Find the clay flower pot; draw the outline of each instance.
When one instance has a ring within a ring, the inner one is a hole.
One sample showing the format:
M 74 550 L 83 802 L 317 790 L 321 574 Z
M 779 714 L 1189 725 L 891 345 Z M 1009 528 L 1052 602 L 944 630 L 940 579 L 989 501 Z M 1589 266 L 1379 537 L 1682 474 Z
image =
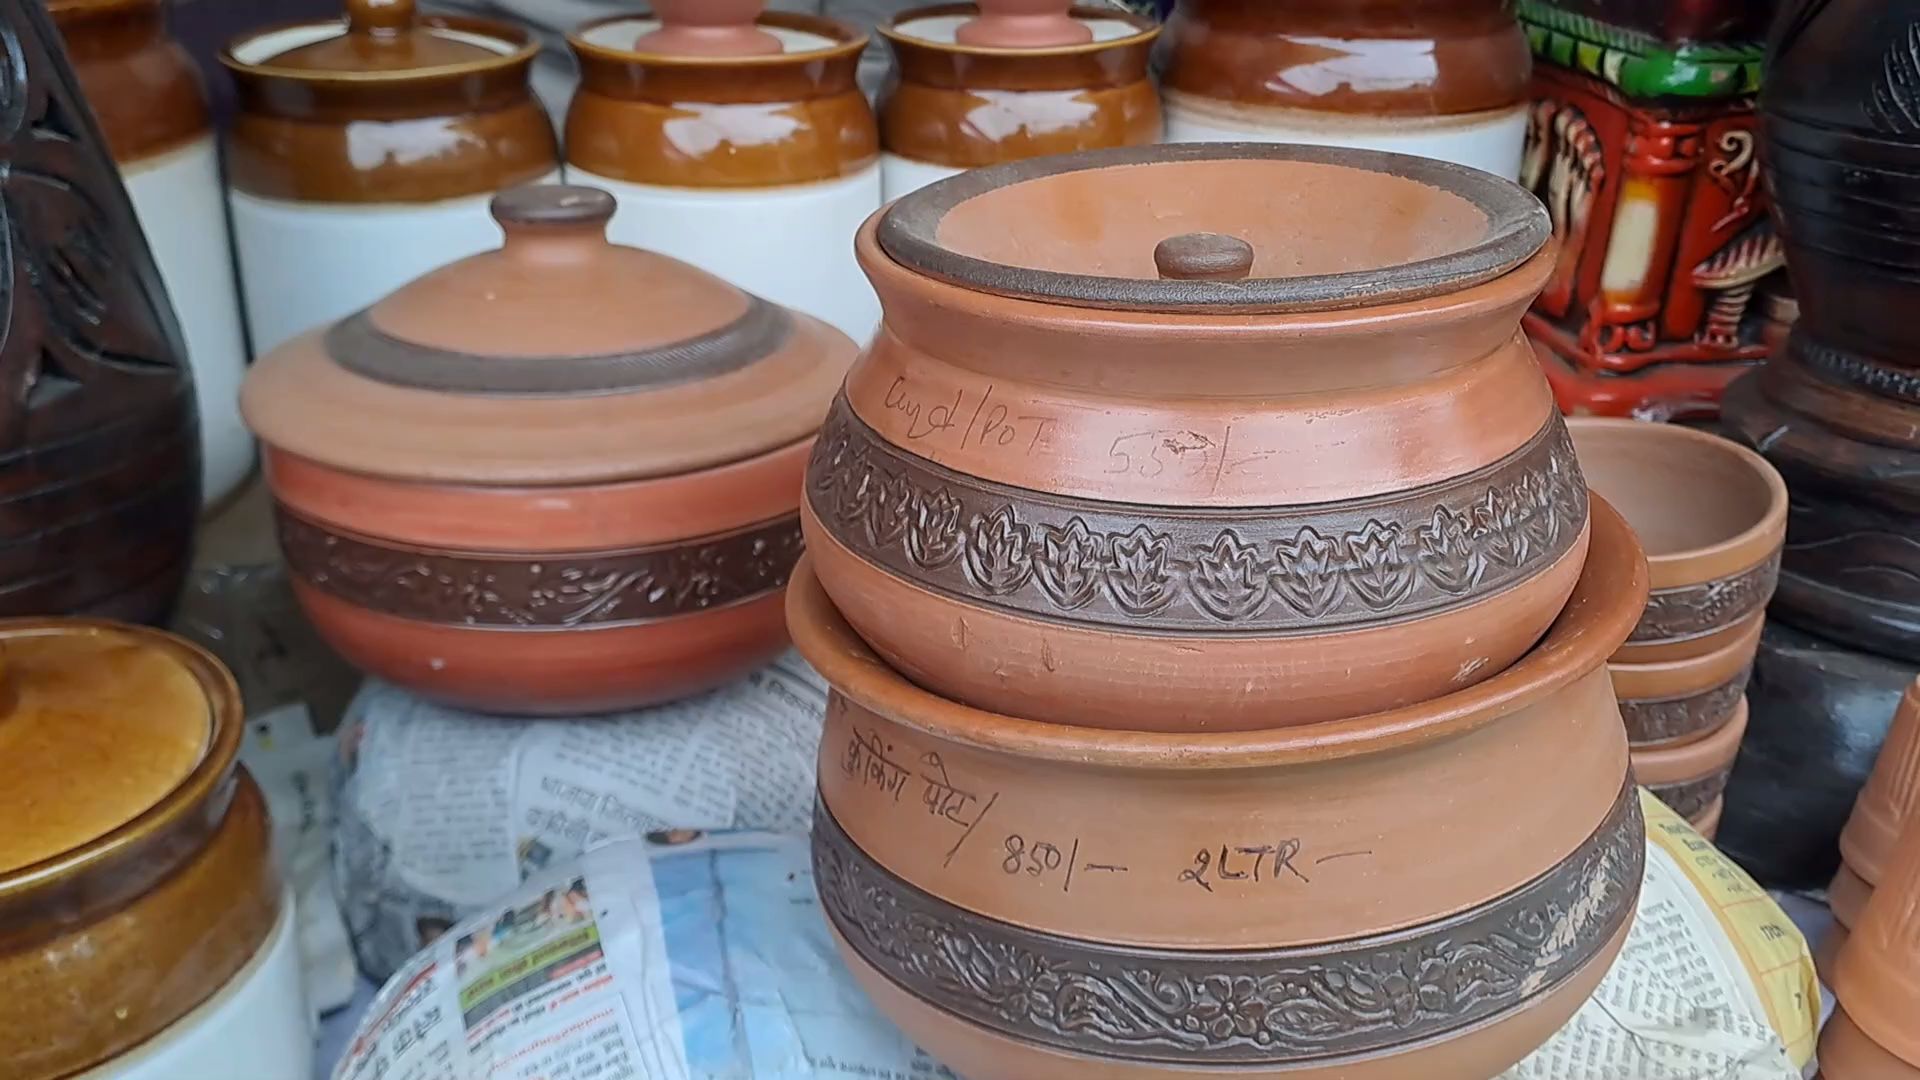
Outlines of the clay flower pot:
M 1429 157 L 1475 167 L 1512 180 L 1519 175 L 1528 117 L 1532 57 L 1512 5 L 1496 0 L 1292 0 L 1178 0 L 1167 22 L 1159 57 L 1171 142 L 1251 140 L 1362 147 Z
M 204 650 L 166 634 L 117 624 L 76 620 L 2 620 L 0 626 L 0 731 L 8 779 L 0 788 L 0 1030 L 6 1031 L 9 1080 L 56 1080 L 95 1068 L 119 1080 L 150 1080 L 223 1074 L 238 1060 L 267 1080 L 310 1076 L 312 1049 L 291 908 L 274 865 L 263 795 L 236 762 L 245 719 L 232 677 Z
M 772 38 L 781 48 L 709 55 L 657 44 L 663 23 L 649 16 L 618 16 L 585 24 L 568 37 L 582 76 L 565 120 L 568 178 L 613 192 L 621 208 L 609 230 L 613 239 L 688 262 L 777 304 L 820 318 L 863 343 L 878 320 L 877 303 L 854 261 L 848 239 L 881 202 L 878 131 L 872 108 L 857 82 L 857 68 L 869 35 L 847 24 L 818 16 L 772 13 L 761 16 L 751 34 Z M 711 11 L 703 0 L 668 7 Z
M 1094 31 L 1069 13 L 1074 0 L 978 0 L 976 17 L 960 25 L 955 32 L 955 40 L 962 45 L 982 48 L 1035 49 L 1082 45 L 1094 40 Z
M 858 237 L 859 255 L 887 310 L 882 331 L 851 373 L 810 465 L 804 523 L 820 580 L 848 621 L 902 674 L 958 702 L 1030 719 L 1138 730 L 1236 730 L 1310 723 L 1424 702 L 1499 672 L 1533 644 L 1560 610 L 1584 559 L 1588 502 L 1570 442 L 1518 322 L 1548 267 L 1545 212 L 1516 186 L 1468 169 L 1410 158 L 1307 147 L 1213 145 L 1101 151 L 976 170 L 917 191 L 875 216 Z
M 1610 662 L 1609 667 L 1629 739 L 1636 749 L 1672 746 L 1698 741 L 1722 729 L 1732 718 L 1747 688 L 1764 624 L 1762 619 L 1750 618 L 1735 624 L 1740 633 L 1712 651 L 1690 659 L 1640 663 Z
M 706 690 L 764 663 L 785 646 L 780 595 L 801 545 L 795 505 L 814 432 L 854 352 L 845 336 L 673 260 L 606 242 L 612 197 L 592 189 L 546 185 L 517 189 L 494 200 L 506 245 L 427 275 L 358 315 L 293 341 L 255 366 L 243 390 L 242 411 L 264 443 L 283 549 L 302 606 L 328 641 L 355 665 L 428 697 L 487 712 L 576 714 L 633 707 Z
M 1825 1080 L 1916 1080 L 1920 1074 L 1920 988 L 1920 822 L 1909 822 L 1888 860 L 1886 874 L 1833 967 L 1830 984 L 1839 1007 L 1822 1035 L 1817 1054 Z
M 1877 883 L 1882 879 L 1889 857 L 1909 823 L 1920 819 L 1920 682 L 1905 692 L 1874 767 L 1841 836 L 1842 867 L 1829 891 L 1833 916 L 1841 928 L 1855 926 Z
M 1760 455 L 1732 441 L 1678 425 L 1579 417 L 1568 420 L 1588 484 L 1616 505 L 1641 536 L 1649 558 L 1654 588 L 1645 615 L 1616 660 L 1637 663 L 1676 661 L 1706 656 L 1754 636 L 1777 581 L 1788 510 L 1787 488 L 1779 473 Z
M 634 45 L 637 50 L 686 56 L 728 57 L 779 54 L 786 48 L 779 38 L 758 28 L 755 23 L 765 7 L 764 0 L 653 0 L 653 13 L 662 25 L 641 35 Z
M 526 31 L 507 23 L 473 18 L 416 15 L 413 0 L 346 0 L 346 19 L 264 28 L 233 40 L 220 56 L 238 89 L 239 110 L 226 141 L 229 199 L 248 322 L 256 354 L 266 353 L 294 336 L 348 315 L 431 269 L 489 248 L 496 235 L 487 210 L 492 194 L 524 183 L 559 179 L 558 145 L 550 118 L 533 96 L 528 79 L 539 45 Z
M 1742 696 L 1737 702 L 1731 719 L 1711 735 L 1682 745 L 1632 750 L 1635 779 L 1675 811 L 1696 824 L 1724 794 L 1748 726 L 1749 712 L 1747 700 Z
M 1596 501 L 1591 555 L 1561 619 L 1520 662 L 1476 686 L 1393 712 L 1299 728 L 1231 734 L 1118 733 L 1026 721 L 963 706 L 918 688 L 890 668 L 840 617 L 805 558 L 788 599 L 795 644 L 833 687 L 818 769 L 822 798 L 814 829 L 816 882 L 850 968 L 882 1010 L 939 1060 L 977 1080 L 1204 1075 L 1302 1080 L 1493 1076 L 1539 1046 L 1585 1002 L 1625 938 L 1641 879 L 1645 832 L 1603 660 L 1631 628 L 1645 585 L 1644 563 L 1622 519 Z M 1030 993 L 1006 994 L 1036 970 L 1048 974 Z
M 882 92 L 879 102 L 884 197 L 890 201 L 935 181 L 972 168 L 1082 150 L 1151 144 L 1161 140 L 1163 126 L 1159 94 L 1149 72 L 1150 52 L 1160 30 L 1155 20 L 1102 7 L 1075 7 L 1068 21 L 1085 32 L 1078 43 L 987 48 L 963 39 L 971 4 L 945 4 L 906 11 L 878 29 L 893 50 L 897 75 Z

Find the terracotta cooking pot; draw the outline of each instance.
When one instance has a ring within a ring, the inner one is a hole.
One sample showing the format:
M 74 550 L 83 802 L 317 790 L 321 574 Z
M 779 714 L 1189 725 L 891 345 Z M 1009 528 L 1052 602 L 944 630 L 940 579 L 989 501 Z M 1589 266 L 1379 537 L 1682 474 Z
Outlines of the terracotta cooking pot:
M 849 622 L 904 675 L 956 701 L 1031 719 L 1133 730 L 1239 730 L 1310 723 L 1408 705 L 1458 690 L 1504 669 L 1535 642 L 1561 608 L 1585 558 L 1588 502 L 1570 442 L 1518 321 L 1551 263 L 1545 210 L 1516 186 L 1460 166 L 1369 152 L 1251 144 L 1111 149 L 980 169 L 918 190 L 872 218 L 856 243 L 887 315 L 834 407 L 809 470 L 805 524 L 819 579 Z
M 1747 701 L 1744 696 L 1737 701 L 1731 718 L 1718 730 L 1706 737 L 1686 744 L 1645 749 L 1634 747 L 1632 755 L 1635 778 L 1676 812 L 1692 820 L 1703 814 L 1713 802 L 1723 796 L 1748 725 L 1749 713 Z
M 1673 661 L 1703 656 L 1756 633 L 1777 579 L 1788 510 L 1787 487 L 1777 470 L 1756 452 L 1727 439 L 1678 425 L 1627 420 L 1578 417 L 1568 421 L 1588 484 L 1620 509 L 1642 538 L 1651 566 L 1653 591 L 1640 625 L 1615 659 L 1638 663 Z
M 851 341 L 814 319 L 781 309 L 677 261 L 605 241 L 613 199 L 594 189 L 537 185 L 500 195 L 493 205 L 506 245 L 431 273 L 361 313 L 290 343 L 254 367 L 243 391 L 242 412 L 264 442 L 283 548 L 302 605 L 326 639 L 357 666 L 425 695 L 486 712 L 571 714 L 631 707 L 709 689 L 766 661 L 785 646 L 780 593 L 801 547 L 795 506 L 813 435 L 854 351 Z
M 1229 734 L 1120 733 L 1030 722 L 954 704 L 903 679 L 841 619 L 806 556 L 788 598 L 795 645 L 833 686 L 818 770 L 822 795 L 814 832 L 817 883 L 849 964 L 883 1010 L 940 1060 L 975 1080 L 1213 1074 L 1305 1080 L 1494 1075 L 1540 1045 L 1585 1001 L 1624 939 L 1639 886 L 1645 839 L 1604 658 L 1629 633 L 1645 590 L 1645 565 L 1623 520 L 1596 501 L 1591 556 L 1562 616 L 1533 651 L 1492 679 L 1414 707 L 1307 727 Z
M 1735 625 L 1741 633 L 1714 650 L 1694 658 L 1646 663 L 1610 662 L 1609 668 L 1630 742 L 1637 748 L 1678 745 L 1703 739 L 1730 722 L 1746 689 L 1764 624 L 1761 618 L 1748 618 Z

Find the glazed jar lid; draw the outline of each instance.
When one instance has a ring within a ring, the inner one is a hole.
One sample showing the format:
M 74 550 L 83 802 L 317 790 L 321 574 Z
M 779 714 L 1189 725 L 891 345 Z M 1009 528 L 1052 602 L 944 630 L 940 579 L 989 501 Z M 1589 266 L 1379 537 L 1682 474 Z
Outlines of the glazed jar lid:
M 273 27 L 236 38 L 223 57 L 228 66 L 249 75 L 301 81 L 374 82 L 460 75 L 529 61 L 538 50 L 531 38 L 507 24 L 471 19 L 425 18 L 416 13 L 414 0 L 347 0 L 345 19 Z
M 608 242 L 604 229 L 616 210 L 612 195 L 594 188 L 537 184 L 501 193 L 491 207 L 506 236 L 503 247 L 442 267 L 332 327 L 297 338 L 255 364 L 242 390 L 242 413 L 256 434 L 277 450 L 351 472 L 405 480 L 518 485 L 596 483 L 675 475 L 738 461 L 812 437 L 855 352 L 852 341 L 817 320 L 774 305 L 676 259 Z
M 1312 312 L 1407 302 L 1456 291 L 1502 276 L 1537 254 L 1551 236 L 1550 219 L 1536 198 L 1509 181 L 1463 166 L 1386 152 L 1292 145 L 1221 143 L 1111 149 L 1017 162 L 963 173 L 908 194 L 883 213 L 876 236 L 885 255 L 911 271 L 976 291 L 1085 308 L 1206 314 Z

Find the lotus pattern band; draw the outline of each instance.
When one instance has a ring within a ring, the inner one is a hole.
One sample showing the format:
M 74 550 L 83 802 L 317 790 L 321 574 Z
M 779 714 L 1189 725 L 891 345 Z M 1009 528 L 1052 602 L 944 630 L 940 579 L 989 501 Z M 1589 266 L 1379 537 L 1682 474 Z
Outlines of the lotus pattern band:
M 1150 507 L 1050 495 L 967 477 L 883 441 L 841 398 L 827 420 L 808 470 L 811 507 L 829 534 L 861 558 L 926 589 L 1032 616 L 1133 629 L 1209 631 L 1312 631 L 1416 617 L 1472 601 L 1531 578 L 1565 555 L 1577 541 L 1588 515 L 1587 491 L 1564 423 L 1556 416 L 1526 445 L 1488 468 L 1413 492 L 1342 503 L 1230 509 Z
M 1100 1057 L 1183 1065 L 1286 1065 L 1390 1051 L 1494 1020 L 1555 989 L 1590 963 L 1633 915 L 1646 858 L 1644 828 L 1637 792 L 1628 785 L 1601 826 L 1571 858 L 1520 889 L 1479 909 L 1400 933 L 1300 949 L 1264 951 L 1174 952 L 1075 941 L 988 919 L 940 900 L 898 879 L 857 847 L 823 806 L 817 806 L 812 846 L 817 884 L 828 916 L 855 953 L 897 986 L 944 1012 L 1027 1042 Z
M 1728 626 L 1765 607 L 1776 588 L 1780 566 L 1780 554 L 1777 550 L 1769 559 L 1735 575 L 1698 584 L 1652 591 L 1644 613 L 1630 637 L 1631 642 L 1683 640 L 1708 634 Z

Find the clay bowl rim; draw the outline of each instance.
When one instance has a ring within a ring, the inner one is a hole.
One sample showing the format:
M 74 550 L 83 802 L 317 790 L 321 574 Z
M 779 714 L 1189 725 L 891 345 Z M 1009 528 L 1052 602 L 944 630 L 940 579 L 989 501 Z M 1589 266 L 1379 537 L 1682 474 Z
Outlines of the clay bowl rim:
M 712 69 L 741 68 L 764 69 L 835 61 L 862 53 L 873 35 L 848 22 L 830 17 L 791 12 L 766 11 L 756 18 L 755 26 L 773 26 L 833 39 L 834 45 L 808 51 L 742 56 L 694 56 L 651 52 L 630 48 L 617 48 L 588 41 L 586 35 L 605 26 L 623 22 L 658 20 L 650 8 L 640 11 L 614 14 L 586 21 L 565 34 L 566 45 L 583 61 L 594 61 L 614 65 L 641 64 L 652 67 L 708 68 Z
M 1252 769 L 1336 760 L 1406 748 L 1472 731 L 1530 705 L 1594 672 L 1604 673 L 1606 658 L 1637 622 L 1648 588 L 1647 566 L 1637 540 L 1621 516 L 1596 495 L 1591 500 L 1592 541 L 1587 562 L 1567 604 L 1541 641 L 1509 668 L 1473 686 L 1428 702 L 1355 718 L 1245 732 L 1203 734 L 1118 731 L 1045 723 L 967 707 L 921 688 L 887 666 L 839 615 L 813 570 L 810 555 L 802 555 L 788 586 L 788 624 L 795 646 L 837 692 L 886 719 L 935 738 L 995 753 L 1080 766 L 1159 770 Z
M 1156 40 L 1163 31 L 1163 24 L 1130 11 L 1077 2 L 1070 7 L 1068 14 L 1072 17 L 1124 22 L 1134 26 L 1137 32 L 1120 38 L 1069 45 L 1031 48 L 979 46 L 933 40 L 902 33 L 898 27 L 913 20 L 943 16 L 976 13 L 979 7 L 969 1 L 934 4 L 908 9 L 875 26 L 874 32 L 892 46 L 926 49 L 948 54 L 990 57 L 1019 57 L 1054 58 L 1085 55 L 1136 46 Z
M 259 39 L 296 30 L 339 26 L 342 35 L 348 32 L 345 18 L 329 20 L 290 20 L 254 28 L 228 38 L 217 54 L 218 61 L 236 81 L 261 80 L 310 85 L 357 85 L 403 84 L 508 70 L 516 66 L 528 65 L 540 54 L 540 44 L 528 31 L 510 22 L 471 16 L 432 14 L 417 14 L 412 25 L 416 31 L 449 30 L 491 39 L 511 47 L 497 55 L 459 63 L 388 70 L 320 70 L 284 67 L 273 63 L 283 52 L 257 63 L 240 60 L 237 50 Z
M 1747 625 L 1718 647 L 1691 657 L 1641 662 L 1608 658 L 1609 670 L 1623 672 L 1630 677 L 1645 678 L 1658 678 L 1696 669 L 1713 669 L 1730 662 L 1729 658 L 1744 651 L 1751 663 L 1766 625 L 1764 610 L 1755 613 L 1759 618 L 1744 619 L 1728 625 L 1732 628 L 1740 627 L 1744 621 Z M 1745 665 L 1731 664 L 1736 673 Z M 1655 700 L 1651 699 L 1622 699 L 1627 700 Z
M 1658 745 L 1646 748 L 1629 747 L 1636 783 L 1644 787 L 1691 783 L 1719 775 L 1733 767 L 1750 723 L 1750 707 L 1746 694 L 1741 694 L 1730 717 L 1718 728 L 1702 738 L 1677 745 Z M 1640 774 L 1643 759 L 1651 759 L 1657 767 L 1655 779 Z
M 1552 227 L 1543 203 L 1515 183 L 1466 166 L 1384 151 L 1284 143 L 1169 143 L 1091 150 L 999 164 L 964 172 L 920 188 L 876 212 L 876 248 L 906 271 L 976 292 L 1090 310 L 1186 314 L 1231 313 L 1288 314 L 1369 309 L 1444 296 L 1495 280 L 1520 268 L 1552 243 Z M 1112 277 L 1013 266 L 954 251 L 941 243 L 937 233 L 948 212 L 971 199 L 1022 183 L 1076 171 L 1220 161 L 1305 162 L 1383 174 L 1442 190 L 1469 203 L 1488 217 L 1487 235 L 1479 242 L 1444 254 L 1389 266 L 1335 273 L 1221 282 Z M 1374 287 L 1387 270 L 1416 279 L 1400 286 Z
M 33 617 L 0 619 L 0 638 L 81 631 L 131 638 L 167 653 L 190 672 L 207 700 L 209 734 L 206 751 L 193 769 L 159 800 L 133 818 L 91 840 L 44 859 L 0 873 L 0 925 L 15 908 L 32 907 L 42 894 L 69 887 L 76 879 L 141 855 L 157 842 L 163 847 L 184 830 L 202 843 L 219 826 L 217 821 L 197 830 L 193 818 L 235 775 L 245 722 L 241 693 L 233 675 L 208 649 L 168 631 L 105 619 Z M 133 895 L 144 894 L 158 878 L 171 875 L 171 868 L 202 846 L 196 842 L 188 852 L 170 851 L 167 868 L 133 891 Z
M 1734 576 L 1765 563 L 1784 542 L 1789 508 L 1789 490 L 1781 474 L 1763 455 L 1732 439 L 1676 424 L 1606 417 L 1566 417 L 1566 422 L 1578 453 L 1580 430 L 1625 432 L 1631 430 L 1648 440 L 1667 440 L 1676 445 L 1716 453 L 1734 459 L 1762 479 L 1769 492 L 1767 512 L 1749 527 L 1716 543 L 1662 555 L 1647 553 L 1650 574 L 1657 580 L 1656 589 L 1683 587 Z M 1758 555 L 1740 560 L 1734 568 L 1700 576 L 1695 567 L 1726 565 L 1728 555 L 1759 547 Z

